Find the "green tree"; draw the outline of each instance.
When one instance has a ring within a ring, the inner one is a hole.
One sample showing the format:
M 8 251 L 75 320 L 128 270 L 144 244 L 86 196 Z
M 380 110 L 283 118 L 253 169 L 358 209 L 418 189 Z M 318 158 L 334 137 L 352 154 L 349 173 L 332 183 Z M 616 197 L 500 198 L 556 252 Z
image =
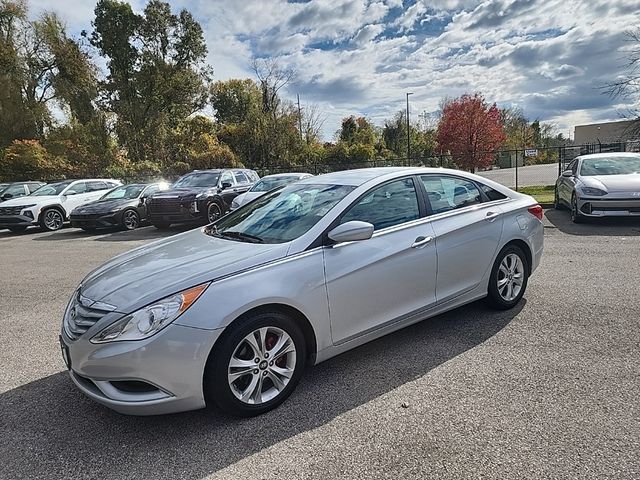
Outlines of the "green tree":
M 250 79 L 233 79 L 225 81 L 217 81 L 211 87 L 211 104 L 215 111 L 216 120 L 223 124 L 237 124 L 246 121 L 250 111 L 254 112 L 259 108 L 261 95 L 258 87 L 255 82 Z
M 121 144 L 133 161 L 151 160 L 166 166 L 171 163 L 171 144 L 172 132 L 181 121 L 203 108 L 207 100 L 210 70 L 203 62 L 207 52 L 202 28 L 188 11 L 183 10 L 177 15 L 172 13 L 169 3 L 158 0 L 150 0 L 141 15 L 134 13 L 130 5 L 116 0 L 99 0 L 95 9 L 94 30 L 91 35 L 91 42 L 107 60 L 109 74 L 103 84 L 103 105 L 106 110 L 116 115 L 115 131 Z
M 26 1 L 0 0 L 0 147 L 8 145 L 15 139 L 43 139 L 46 131 L 53 124 L 49 105 L 55 101 L 81 122 L 89 122 L 94 113 L 92 102 L 96 93 L 96 82 L 95 69 L 88 56 L 77 41 L 69 38 L 61 21 L 54 14 L 43 14 L 40 19 L 32 21 L 28 19 Z

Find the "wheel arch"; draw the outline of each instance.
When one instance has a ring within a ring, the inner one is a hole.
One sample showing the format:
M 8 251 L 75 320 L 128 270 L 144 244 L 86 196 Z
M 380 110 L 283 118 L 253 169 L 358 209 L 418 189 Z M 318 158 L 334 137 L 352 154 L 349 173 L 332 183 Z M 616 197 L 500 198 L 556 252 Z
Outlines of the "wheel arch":
M 276 312 L 284 314 L 296 320 L 302 331 L 307 349 L 307 361 L 314 365 L 317 352 L 317 341 L 315 332 L 311 323 L 305 314 L 293 306 L 282 303 L 273 302 L 255 306 L 239 315 L 225 327 L 223 332 L 215 343 L 220 343 L 220 339 L 229 333 L 234 326 L 240 323 L 245 319 L 255 314 L 271 312 Z M 213 354 L 217 346 L 214 344 L 209 356 Z
M 42 218 L 42 216 L 45 211 L 53 208 L 59 210 L 62 214 L 64 218 L 64 222 L 69 220 L 67 211 L 64 208 L 61 204 L 52 204 L 41 207 L 40 212 L 38 216 L 38 222 L 40 222 Z
M 508 242 L 502 247 L 501 252 L 505 248 L 511 246 L 515 246 L 521 249 L 526 256 L 527 264 L 527 268 L 528 270 L 527 275 L 531 275 L 532 265 L 532 253 L 531 248 L 528 243 L 521 239 L 513 239 Z

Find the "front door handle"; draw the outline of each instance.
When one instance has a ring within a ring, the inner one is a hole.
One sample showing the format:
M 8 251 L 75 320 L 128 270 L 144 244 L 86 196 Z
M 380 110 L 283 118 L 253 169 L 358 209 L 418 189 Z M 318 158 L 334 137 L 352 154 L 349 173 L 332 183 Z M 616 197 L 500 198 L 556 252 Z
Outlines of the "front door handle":
M 489 222 L 493 222 L 500 214 L 500 212 L 488 212 L 485 217 L 485 220 Z
M 425 237 L 426 236 L 420 236 L 415 239 L 415 240 L 411 246 L 413 248 L 420 248 L 425 246 L 433 240 L 433 237 L 429 236 Z

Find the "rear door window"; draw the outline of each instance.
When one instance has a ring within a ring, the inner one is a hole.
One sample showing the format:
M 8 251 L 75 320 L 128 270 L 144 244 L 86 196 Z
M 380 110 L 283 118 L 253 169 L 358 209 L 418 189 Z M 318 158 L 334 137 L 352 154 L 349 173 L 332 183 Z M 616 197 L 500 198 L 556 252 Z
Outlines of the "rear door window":
M 441 213 L 462 208 L 481 203 L 482 197 L 477 187 L 472 181 L 457 177 L 433 175 L 420 177 L 426 190 L 433 214 Z
M 247 178 L 243 172 L 234 172 L 235 179 L 237 184 L 244 184 L 248 183 L 248 182 Z

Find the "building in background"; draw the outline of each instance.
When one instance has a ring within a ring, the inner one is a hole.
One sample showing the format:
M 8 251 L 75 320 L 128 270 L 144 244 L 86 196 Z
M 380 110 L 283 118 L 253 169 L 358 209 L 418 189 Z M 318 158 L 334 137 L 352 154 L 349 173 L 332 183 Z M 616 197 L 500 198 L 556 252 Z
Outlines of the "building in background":
M 575 127 L 573 139 L 576 145 L 596 145 L 604 150 L 610 145 L 615 145 L 619 149 L 621 144 L 633 143 L 637 145 L 640 141 L 640 126 L 637 121 L 629 120 L 624 120 L 619 122 L 593 123 L 589 125 L 579 125 Z

